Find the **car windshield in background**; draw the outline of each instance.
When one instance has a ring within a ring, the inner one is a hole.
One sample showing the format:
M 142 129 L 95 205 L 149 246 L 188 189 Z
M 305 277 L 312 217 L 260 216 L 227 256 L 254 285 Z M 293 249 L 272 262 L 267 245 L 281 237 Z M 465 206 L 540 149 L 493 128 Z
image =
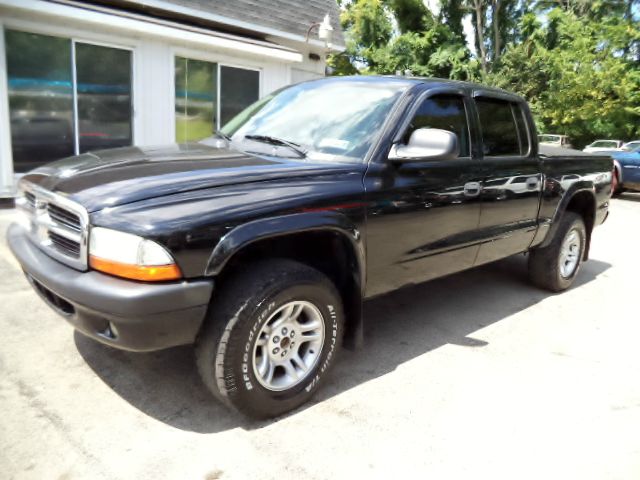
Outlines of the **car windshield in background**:
M 593 142 L 590 146 L 596 148 L 594 147 L 601 148 L 616 148 L 618 147 L 618 143 L 614 141 L 595 141 L 597 142 Z
M 621 148 L 622 151 L 629 152 L 640 152 L 640 143 L 633 142 L 625 145 Z
M 342 81 L 327 79 L 302 83 L 276 92 L 258 101 L 239 114 L 224 126 L 221 131 L 235 142 L 241 142 L 243 149 L 253 148 L 257 141 L 271 148 L 281 140 L 302 148 L 310 159 L 333 161 L 361 161 L 377 136 L 393 105 L 409 84 L 401 82 Z M 277 155 L 300 157 L 295 151 L 281 143 Z M 269 137 L 272 141 L 260 141 Z

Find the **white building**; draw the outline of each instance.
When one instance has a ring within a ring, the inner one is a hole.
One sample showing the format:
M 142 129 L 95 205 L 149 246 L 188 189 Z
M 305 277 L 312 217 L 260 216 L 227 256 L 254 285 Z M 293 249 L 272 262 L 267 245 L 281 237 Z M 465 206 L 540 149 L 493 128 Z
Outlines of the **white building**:
M 335 0 L 102 0 L 86 1 L 64 0 L 0 0 L 0 196 L 11 196 L 17 176 L 40 165 L 59 158 L 95 149 L 132 145 L 154 145 L 199 139 L 209 135 L 245 107 L 265 94 L 288 84 L 323 76 L 327 49 L 338 51 L 344 49 Z M 319 38 L 320 25 L 327 13 L 334 31 L 329 43 Z

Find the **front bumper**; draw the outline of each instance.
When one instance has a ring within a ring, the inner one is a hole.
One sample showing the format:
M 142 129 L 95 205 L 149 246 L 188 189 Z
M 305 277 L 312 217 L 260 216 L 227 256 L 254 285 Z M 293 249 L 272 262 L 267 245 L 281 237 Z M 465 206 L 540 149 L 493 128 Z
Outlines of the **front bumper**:
M 174 346 L 193 343 L 206 314 L 213 288 L 213 280 L 199 280 L 151 284 L 120 279 L 94 271 L 80 272 L 64 265 L 46 255 L 29 240 L 22 226 L 14 224 L 9 227 L 7 235 L 9 247 L 22 267 L 34 289 L 46 303 L 82 333 L 103 343 L 122 349 L 134 351 L 153 351 Z

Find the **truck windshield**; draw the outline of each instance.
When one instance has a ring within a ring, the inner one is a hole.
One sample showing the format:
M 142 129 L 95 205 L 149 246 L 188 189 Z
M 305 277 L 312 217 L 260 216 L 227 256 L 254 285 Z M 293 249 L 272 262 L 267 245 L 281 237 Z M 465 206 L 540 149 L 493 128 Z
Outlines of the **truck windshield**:
M 403 91 L 408 87 L 408 83 L 395 81 L 375 82 L 354 80 L 346 81 L 335 78 L 301 83 L 270 94 L 247 108 L 231 120 L 221 129 L 221 133 L 242 144 L 241 148 L 273 151 L 273 144 L 256 145 L 256 139 L 268 137 L 285 141 L 300 147 L 310 159 L 341 162 L 348 161 L 362 161 L 380 130 L 392 107 Z M 298 154 L 285 146 L 277 149 L 277 154 L 300 158 Z

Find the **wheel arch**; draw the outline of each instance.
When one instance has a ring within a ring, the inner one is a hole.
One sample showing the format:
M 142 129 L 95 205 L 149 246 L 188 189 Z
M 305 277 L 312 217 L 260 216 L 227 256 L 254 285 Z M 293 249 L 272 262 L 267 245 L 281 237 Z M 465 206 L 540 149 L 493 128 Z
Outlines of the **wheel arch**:
M 588 259 L 591 241 L 591 236 L 595 223 L 596 205 L 597 201 L 593 186 L 577 188 L 566 193 L 555 212 L 551 227 L 545 239 L 539 247 L 545 247 L 549 245 L 555 236 L 559 223 L 560 218 L 568 211 L 574 212 L 582 217 L 585 225 L 587 235 L 583 261 Z
M 615 172 L 618 176 L 618 179 L 621 184 L 622 182 L 622 168 L 618 160 L 617 159 L 613 159 L 614 174 Z
M 225 277 L 248 263 L 266 258 L 288 258 L 309 265 L 327 275 L 334 283 L 342 298 L 345 314 L 345 346 L 353 349 L 361 346 L 363 333 L 362 322 L 362 309 L 363 291 L 366 277 L 364 248 L 361 232 L 348 217 L 338 212 L 309 212 L 253 221 L 236 227 L 225 235 L 216 246 L 209 258 L 205 272 L 206 276 L 215 276 L 217 281 L 224 282 Z

